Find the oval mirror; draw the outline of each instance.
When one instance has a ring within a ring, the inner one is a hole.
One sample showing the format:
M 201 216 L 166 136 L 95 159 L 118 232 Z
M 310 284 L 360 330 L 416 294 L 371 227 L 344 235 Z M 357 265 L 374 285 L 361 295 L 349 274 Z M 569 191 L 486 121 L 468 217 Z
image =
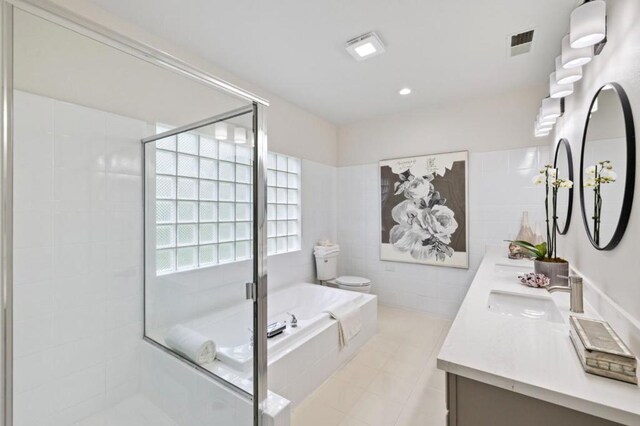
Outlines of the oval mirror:
M 558 191 L 556 209 L 556 228 L 558 233 L 562 235 L 566 235 L 568 231 L 570 224 L 572 212 L 573 198 L 573 187 L 566 190 Z M 554 168 L 557 172 L 557 177 L 560 179 L 574 181 L 573 165 L 573 161 L 570 144 L 566 139 L 560 139 L 557 144 L 554 159 Z
M 586 122 L 582 145 L 580 168 L 580 184 L 582 215 L 589 238 L 594 247 L 600 250 L 611 250 L 620 242 L 626 229 L 633 200 L 635 177 L 635 136 L 632 112 L 628 98 L 621 86 L 616 83 L 612 83 L 602 86 L 593 98 Z

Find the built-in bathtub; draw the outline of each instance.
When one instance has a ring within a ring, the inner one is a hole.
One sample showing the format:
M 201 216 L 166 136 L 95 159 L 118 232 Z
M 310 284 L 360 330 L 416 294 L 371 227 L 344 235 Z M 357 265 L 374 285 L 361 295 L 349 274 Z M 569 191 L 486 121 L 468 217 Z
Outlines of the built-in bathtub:
M 295 406 L 321 384 L 338 367 L 349 359 L 377 330 L 377 298 L 373 295 L 353 292 L 312 284 L 303 283 L 288 286 L 268 295 L 268 323 L 287 321 L 287 328 L 283 333 L 268 340 L 268 386 L 271 391 L 289 400 Z M 248 301 L 241 304 L 185 322 L 184 325 L 210 338 L 216 343 L 218 354 L 215 362 L 203 365 L 207 370 L 251 392 L 252 362 L 253 349 L 251 345 L 252 303 Z M 360 307 L 363 323 L 362 330 L 343 348 L 339 347 L 337 322 L 326 313 L 329 308 L 352 302 Z M 294 314 L 299 322 L 297 328 L 290 328 L 290 313 Z M 151 334 L 160 343 L 165 331 Z

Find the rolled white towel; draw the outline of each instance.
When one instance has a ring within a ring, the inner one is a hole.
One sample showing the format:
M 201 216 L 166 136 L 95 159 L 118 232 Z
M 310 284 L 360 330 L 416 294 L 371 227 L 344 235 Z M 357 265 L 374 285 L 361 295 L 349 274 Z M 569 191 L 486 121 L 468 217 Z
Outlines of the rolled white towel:
M 335 244 L 334 245 L 326 246 L 315 246 L 314 249 L 314 255 L 326 256 L 326 255 L 338 252 L 340 251 L 340 249 L 339 245 Z
M 165 342 L 167 346 L 184 356 L 199 364 L 209 363 L 214 361 L 216 354 L 216 345 L 212 340 L 201 334 L 193 330 L 181 325 L 176 325 L 169 330 L 165 337 Z

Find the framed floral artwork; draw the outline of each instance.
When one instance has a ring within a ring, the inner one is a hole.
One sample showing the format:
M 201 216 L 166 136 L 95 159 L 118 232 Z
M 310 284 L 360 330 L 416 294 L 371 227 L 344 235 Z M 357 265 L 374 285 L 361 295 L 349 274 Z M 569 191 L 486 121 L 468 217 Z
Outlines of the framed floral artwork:
M 462 151 L 380 161 L 381 217 L 381 239 L 380 252 L 381 260 L 463 268 L 468 268 L 468 152 Z

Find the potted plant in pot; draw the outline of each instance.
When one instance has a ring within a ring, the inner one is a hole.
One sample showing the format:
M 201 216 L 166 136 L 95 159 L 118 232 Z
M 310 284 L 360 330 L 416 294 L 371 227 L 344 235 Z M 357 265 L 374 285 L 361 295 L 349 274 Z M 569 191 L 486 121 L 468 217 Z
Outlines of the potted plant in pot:
M 592 217 L 593 223 L 593 238 L 596 245 L 600 245 L 600 237 L 602 206 L 602 198 L 601 185 L 615 182 L 617 178 L 616 174 L 613 170 L 613 166 L 611 162 L 607 160 L 601 161 L 594 165 L 590 166 L 586 169 L 587 178 L 584 184 L 585 187 L 594 189 L 594 212 Z
M 537 175 L 533 178 L 533 182 L 538 185 L 545 185 L 546 241 L 536 245 L 526 241 L 512 241 L 512 243 L 522 248 L 530 253 L 534 259 L 534 267 L 535 273 L 543 274 L 549 278 L 551 285 L 566 284 L 566 278 L 561 278 L 569 275 L 569 264 L 567 260 L 557 257 L 557 194 L 560 189 L 570 189 L 573 185 L 573 181 L 566 179 L 561 179 L 557 177 L 557 170 L 550 165 L 546 165 L 544 169 Z

